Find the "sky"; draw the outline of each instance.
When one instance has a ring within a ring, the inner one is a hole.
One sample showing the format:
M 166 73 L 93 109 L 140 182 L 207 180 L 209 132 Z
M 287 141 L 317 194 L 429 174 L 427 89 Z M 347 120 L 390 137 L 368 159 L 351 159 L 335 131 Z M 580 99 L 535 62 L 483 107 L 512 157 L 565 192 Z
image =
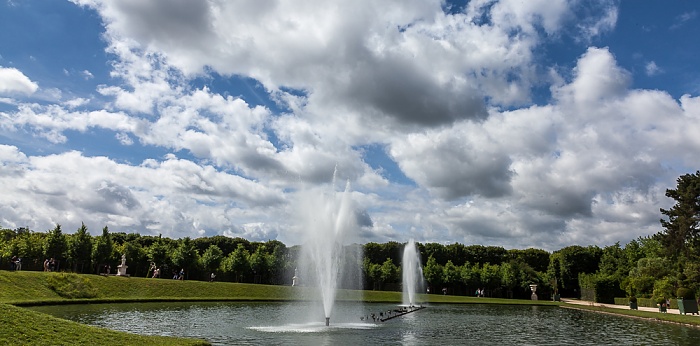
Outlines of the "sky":
M 571 245 L 610 245 L 661 232 L 659 208 L 669 208 L 674 202 L 664 195 L 680 175 L 700 170 L 700 4 L 694 1 L 471 0 L 450 2 L 431 0 L 267 0 L 245 1 L 203 0 L 0 0 L 0 227 L 46 231 L 58 225 L 71 234 L 84 223 L 95 236 L 107 225 L 112 232 L 133 232 L 177 238 L 222 235 L 258 241 L 277 239 L 290 246 L 302 242 L 298 213 L 326 211 L 302 197 L 317 193 L 339 199 L 346 187 L 358 231 L 355 242 L 409 241 L 490 245 L 522 249 L 532 247 L 553 251 Z

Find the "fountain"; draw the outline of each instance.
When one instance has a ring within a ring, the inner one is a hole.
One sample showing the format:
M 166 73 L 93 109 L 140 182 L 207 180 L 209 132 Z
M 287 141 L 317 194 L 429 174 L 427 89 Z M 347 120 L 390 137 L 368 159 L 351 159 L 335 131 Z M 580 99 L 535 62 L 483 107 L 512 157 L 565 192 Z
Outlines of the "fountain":
M 420 256 L 416 245 L 413 239 L 410 239 L 404 248 L 402 264 L 403 299 L 403 304 L 409 306 L 415 306 L 417 291 L 422 289 L 424 285 L 424 279 L 421 264 Z
M 300 226 L 302 227 L 306 237 L 303 248 L 310 263 L 305 267 L 311 270 L 321 294 L 326 326 L 329 326 L 337 291 L 338 282 L 344 271 L 344 246 L 346 242 L 352 239 L 353 233 L 357 232 L 356 218 L 350 198 L 350 182 L 346 184 L 345 190 L 341 193 L 335 192 L 335 172 L 331 190 L 324 193 L 310 191 L 303 195 L 298 206 L 303 209 L 297 214 L 302 218 Z

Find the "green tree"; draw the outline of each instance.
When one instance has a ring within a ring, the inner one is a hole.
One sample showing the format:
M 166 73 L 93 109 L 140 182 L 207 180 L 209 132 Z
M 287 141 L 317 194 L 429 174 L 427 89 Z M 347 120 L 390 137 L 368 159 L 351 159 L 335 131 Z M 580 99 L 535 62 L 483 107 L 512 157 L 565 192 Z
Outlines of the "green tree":
M 196 248 L 193 243 L 189 237 L 185 237 L 179 241 L 178 246 L 172 251 L 171 257 L 173 264 L 177 269 L 185 269 L 185 274 L 189 279 L 190 275 L 190 271 L 196 269 L 195 267 L 199 259 L 199 255 Z
M 92 255 L 92 237 L 88 232 L 88 230 L 84 223 L 81 223 L 81 227 L 71 236 L 69 244 L 69 251 L 72 263 L 73 263 L 73 271 L 83 273 L 86 268 L 91 268 L 90 263 Z
M 231 273 L 235 282 L 241 282 L 247 276 L 250 269 L 250 265 L 249 260 L 250 255 L 248 251 L 241 242 L 239 243 L 236 249 L 230 254 L 225 259 L 222 264 L 223 271 L 227 273 Z
M 255 284 L 265 282 L 266 284 L 269 277 L 269 270 L 271 265 L 272 259 L 266 252 L 266 249 L 264 245 L 259 245 L 256 249 L 250 256 L 249 259 L 250 268 L 253 274 Z
M 92 251 L 92 262 L 96 267 L 96 273 L 99 273 L 103 271 L 102 268 L 106 265 L 111 265 L 114 259 L 113 250 L 114 252 L 114 247 L 109 230 L 107 226 L 105 226 L 102 231 L 102 235 L 97 237 L 95 239 Z
M 654 257 L 650 258 L 643 258 L 638 261 L 637 266 L 630 271 L 629 277 L 625 280 L 624 284 L 626 292 L 630 295 L 651 297 L 653 293 L 654 285 L 656 281 L 670 274 L 670 263 L 667 259 L 659 257 Z
M 47 258 L 54 258 L 58 262 L 56 266 L 56 270 L 59 270 L 60 265 L 61 261 L 65 258 L 67 251 L 68 246 L 66 236 L 62 232 L 61 227 L 58 223 L 55 228 L 49 231 L 44 244 L 44 253 Z
M 157 268 L 161 268 L 162 271 L 173 264 L 169 259 L 169 248 L 167 244 L 161 239 L 157 241 L 153 242 L 147 250 L 146 249 L 147 258 L 150 262 L 155 264 Z
M 213 272 L 217 270 L 220 266 L 224 257 L 223 258 L 223 253 L 221 249 L 216 245 L 212 244 L 205 250 L 200 259 L 201 265 L 207 272 Z
M 460 267 L 460 278 L 461 282 L 465 285 L 468 290 L 467 293 L 472 292 L 476 290 L 481 284 L 480 272 L 480 268 L 476 265 L 471 265 L 470 263 L 466 263 Z
M 372 290 L 381 290 L 381 265 L 374 263 L 368 258 L 364 258 L 363 263 L 363 269 L 365 278 L 367 279 L 369 284 L 371 284 Z
M 460 271 L 458 266 L 455 266 L 451 260 L 448 260 L 446 264 L 443 267 L 442 278 L 443 284 L 449 286 L 451 290 L 451 294 L 452 294 L 454 287 L 460 283 Z
M 679 256 L 683 256 L 687 259 L 700 258 L 700 170 L 693 174 L 685 174 L 677 179 L 677 185 L 676 189 L 667 189 L 665 195 L 677 202 L 669 209 L 660 209 L 661 213 L 669 219 L 659 219 L 664 229 L 660 234 L 662 242 L 667 250 L 669 256 L 675 259 Z
M 481 268 L 480 274 L 481 282 L 485 287 L 490 289 L 494 289 L 498 287 L 502 284 L 499 265 L 491 264 L 486 262 Z
M 381 275 L 380 278 L 382 284 L 394 282 L 398 282 L 398 273 L 399 271 L 397 266 L 393 262 L 391 258 L 387 258 L 383 263 L 380 268 Z
M 423 269 L 424 276 L 429 285 L 434 287 L 432 292 L 436 293 L 435 288 L 443 285 L 443 266 L 438 263 L 435 257 L 430 256 L 428 259 L 426 264 Z
M 589 274 L 597 272 L 599 268 L 600 259 L 602 255 L 602 250 L 596 246 L 591 246 L 585 247 L 573 245 L 554 252 L 550 257 L 550 264 L 548 268 L 548 275 L 550 280 L 556 279 L 562 290 L 562 295 L 578 297 L 580 293 L 580 289 L 578 281 L 579 272 Z

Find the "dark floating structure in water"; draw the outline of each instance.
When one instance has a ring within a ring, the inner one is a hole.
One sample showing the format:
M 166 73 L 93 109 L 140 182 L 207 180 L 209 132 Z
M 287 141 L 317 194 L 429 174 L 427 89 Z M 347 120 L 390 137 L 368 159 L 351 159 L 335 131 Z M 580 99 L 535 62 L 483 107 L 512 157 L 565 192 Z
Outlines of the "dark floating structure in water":
M 377 314 L 372 313 L 371 315 L 361 317 L 360 319 L 369 321 L 378 322 L 385 322 L 394 318 L 400 317 L 407 314 L 424 309 L 426 307 L 420 306 L 409 306 L 398 309 L 389 310 L 380 312 Z

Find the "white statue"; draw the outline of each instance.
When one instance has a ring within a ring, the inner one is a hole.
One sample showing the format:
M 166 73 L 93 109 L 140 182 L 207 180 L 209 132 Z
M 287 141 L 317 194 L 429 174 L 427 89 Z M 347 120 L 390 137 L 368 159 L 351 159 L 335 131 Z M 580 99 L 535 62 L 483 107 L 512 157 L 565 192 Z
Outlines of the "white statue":
M 129 276 L 126 272 L 126 271 L 128 267 L 126 264 L 126 258 L 125 254 L 123 254 L 121 260 L 121 265 L 118 265 L 117 276 Z

